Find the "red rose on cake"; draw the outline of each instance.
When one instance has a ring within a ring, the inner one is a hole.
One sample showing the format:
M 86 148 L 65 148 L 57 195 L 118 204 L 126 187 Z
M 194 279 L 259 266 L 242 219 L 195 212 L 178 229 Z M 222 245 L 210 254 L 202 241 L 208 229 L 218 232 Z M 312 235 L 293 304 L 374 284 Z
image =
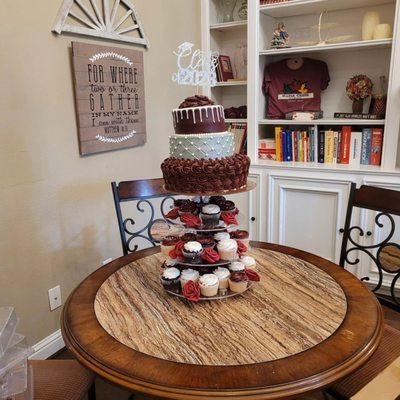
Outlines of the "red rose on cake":
M 182 292 L 185 298 L 190 301 L 194 302 L 198 302 L 200 298 L 200 288 L 198 282 L 188 281 L 184 286 Z

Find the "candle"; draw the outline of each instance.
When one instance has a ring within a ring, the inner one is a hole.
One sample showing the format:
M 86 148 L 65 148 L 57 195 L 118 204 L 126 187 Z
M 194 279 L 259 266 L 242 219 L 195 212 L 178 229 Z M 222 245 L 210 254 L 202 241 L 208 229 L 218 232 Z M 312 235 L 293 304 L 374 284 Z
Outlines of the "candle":
M 362 28 L 362 40 L 372 40 L 375 28 L 380 22 L 380 18 L 378 13 L 374 11 L 370 11 L 372 12 L 366 12 L 363 19 Z
M 391 38 L 391 28 L 390 24 L 377 24 L 374 30 L 373 37 L 374 40 Z

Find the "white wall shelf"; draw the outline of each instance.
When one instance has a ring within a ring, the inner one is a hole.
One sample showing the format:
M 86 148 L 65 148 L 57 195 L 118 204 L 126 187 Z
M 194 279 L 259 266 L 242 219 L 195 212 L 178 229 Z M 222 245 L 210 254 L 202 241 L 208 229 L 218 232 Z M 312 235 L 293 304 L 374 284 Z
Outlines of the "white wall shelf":
M 221 82 L 217 82 L 216 87 L 237 86 L 245 86 L 247 85 L 247 81 L 237 80 L 238 81 L 231 80 L 233 81 Z
M 279 18 L 297 16 L 309 14 L 318 14 L 324 10 L 330 11 L 350 9 L 373 6 L 377 6 L 390 3 L 394 3 L 396 1 L 386 0 L 294 0 L 285 2 L 260 6 L 260 12 L 274 18 Z
M 346 119 L 319 119 L 312 121 L 296 121 L 280 119 L 261 119 L 259 122 L 260 125 L 340 125 L 338 126 L 347 125 L 355 125 L 376 126 L 380 126 L 385 124 L 385 120 Z
M 241 20 L 243 21 L 236 21 L 224 23 L 219 23 L 211 24 L 210 26 L 210 30 L 215 30 L 222 31 L 235 29 L 239 29 L 247 27 L 247 21 L 245 20 Z
M 384 39 L 382 40 L 354 41 L 352 42 L 336 43 L 321 45 L 305 46 L 299 47 L 295 47 L 279 49 L 272 49 L 264 50 L 260 51 L 260 55 L 271 56 L 288 55 L 304 53 L 339 52 L 337 51 L 343 52 L 361 50 L 368 50 L 374 48 L 384 48 L 392 46 L 392 39 Z
M 247 121 L 247 119 L 231 119 L 227 118 L 226 117 L 225 122 L 230 123 L 246 123 Z

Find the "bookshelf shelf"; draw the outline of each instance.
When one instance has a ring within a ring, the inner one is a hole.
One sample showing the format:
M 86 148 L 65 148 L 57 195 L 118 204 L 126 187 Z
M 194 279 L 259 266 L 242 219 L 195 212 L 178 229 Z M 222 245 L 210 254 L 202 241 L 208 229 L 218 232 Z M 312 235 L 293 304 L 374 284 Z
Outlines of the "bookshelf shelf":
M 225 122 L 228 123 L 247 123 L 247 119 L 231 119 L 227 118 L 229 119 L 225 119 Z
M 239 80 L 236 81 L 232 80 L 234 81 L 221 82 L 217 82 L 216 86 L 214 87 L 222 87 L 239 86 L 247 86 L 247 81 Z
M 246 28 L 247 26 L 247 22 L 248 21 L 245 20 L 241 21 L 236 21 L 224 23 L 219 23 L 211 24 L 210 26 L 210 30 L 227 31 L 225 30 L 239 29 Z
M 302 122 L 304 121 L 296 121 L 280 119 L 273 120 L 271 119 L 261 119 L 259 122 L 260 125 L 305 125 L 309 126 L 316 125 L 340 125 L 338 126 L 347 125 L 355 125 L 376 126 L 380 126 L 385 124 L 385 120 L 378 120 L 342 119 L 320 119 L 312 121 Z
M 260 6 L 260 12 L 268 16 L 275 18 L 289 17 L 310 14 L 318 14 L 324 10 L 329 11 L 343 10 L 381 5 L 396 2 L 392 0 L 319 0 L 293 0 L 285 2 L 265 5 Z
M 261 56 L 270 56 L 289 55 L 303 53 L 340 52 L 344 52 L 358 50 L 366 50 L 380 48 L 386 48 L 392 46 L 392 39 L 384 39 L 380 40 L 354 41 L 351 42 L 335 43 L 323 45 L 319 45 L 296 47 L 280 49 L 271 49 L 259 51 Z

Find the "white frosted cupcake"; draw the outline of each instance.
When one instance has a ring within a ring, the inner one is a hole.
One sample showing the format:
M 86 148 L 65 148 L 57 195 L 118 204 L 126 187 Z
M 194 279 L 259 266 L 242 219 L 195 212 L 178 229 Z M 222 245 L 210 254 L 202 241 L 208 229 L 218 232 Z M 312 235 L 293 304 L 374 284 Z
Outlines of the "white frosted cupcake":
M 195 270 L 188 268 L 190 269 L 186 269 L 181 272 L 180 281 L 182 289 L 188 281 L 190 281 L 197 282 L 199 278 L 199 272 Z
M 256 262 L 254 258 L 250 256 L 243 256 L 240 258 L 240 262 L 243 263 L 246 268 L 256 269 Z
M 242 262 L 238 261 L 234 262 L 232 262 L 229 266 L 230 273 L 231 272 L 244 272 L 245 270 L 245 266 Z
M 238 245 L 235 239 L 225 239 L 218 242 L 217 247 L 219 253 L 222 260 L 231 261 L 235 261 L 237 258 L 237 253 Z
M 242 293 L 247 290 L 248 283 L 248 279 L 245 273 L 243 272 L 235 272 L 231 274 L 229 281 L 229 287 L 231 291 L 238 293 Z
M 204 206 L 203 205 L 200 216 L 202 220 L 205 225 L 210 225 L 214 226 L 218 224 L 220 218 L 221 212 L 220 207 L 217 205 L 213 204 L 209 204 Z
M 218 277 L 219 281 L 219 289 L 228 289 L 229 287 L 229 283 L 230 271 L 226 268 L 222 267 L 219 267 L 212 272 Z
M 230 239 L 230 234 L 227 232 L 219 232 L 215 234 L 214 235 L 214 239 L 218 242 L 223 240 Z
M 200 258 L 203 251 L 202 244 L 196 241 L 190 241 L 186 243 L 185 244 L 182 250 L 183 255 L 188 261 L 193 262 L 200 262 Z
M 219 280 L 216 274 L 206 274 L 199 277 L 199 283 L 201 294 L 205 297 L 209 297 L 217 295 L 219 286 Z

